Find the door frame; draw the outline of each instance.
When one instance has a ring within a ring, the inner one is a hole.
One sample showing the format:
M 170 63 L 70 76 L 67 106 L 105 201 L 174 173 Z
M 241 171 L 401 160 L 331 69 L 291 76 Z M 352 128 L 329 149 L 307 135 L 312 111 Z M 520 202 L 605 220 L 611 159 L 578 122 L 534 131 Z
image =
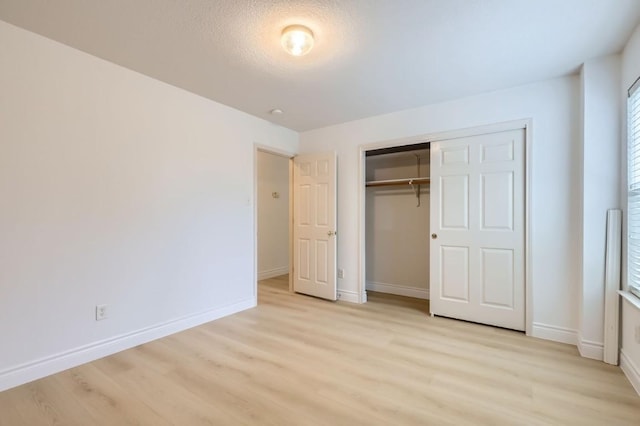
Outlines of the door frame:
M 293 239 L 292 235 L 293 231 L 293 158 L 298 154 L 292 152 L 253 142 L 253 148 L 253 225 L 253 255 L 254 259 L 253 270 L 253 295 L 257 305 L 258 279 L 258 200 L 258 152 L 263 152 L 283 157 L 289 159 L 288 165 L 289 193 L 288 223 L 289 233 L 288 251 L 289 265 L 289 291 L 293 293 L 293 276 L 292 272 L 293 262 Z
M 358 184 L 360 189 L 358 193 L 358 238 L 359 242 L 358 265 L 358 302 L 363 303 L 367 302 L 366 285 L 366 157 L 366 152 L 371 150 L 447 140 L 512 130 L 525 129 L 525 192 L 524 196 L 525 230 L 525 330 L 526 335 L 530 336 L 533 331 L 533 294 L 532 241 L 533 234 L 531 220 L 533 216 L 532 189 L 532 125 L 534 121 L 530 118 L 522 119 L 449 131 L 424 134 L 410 137 L 364 144 L 359 146 L 358 166 Z

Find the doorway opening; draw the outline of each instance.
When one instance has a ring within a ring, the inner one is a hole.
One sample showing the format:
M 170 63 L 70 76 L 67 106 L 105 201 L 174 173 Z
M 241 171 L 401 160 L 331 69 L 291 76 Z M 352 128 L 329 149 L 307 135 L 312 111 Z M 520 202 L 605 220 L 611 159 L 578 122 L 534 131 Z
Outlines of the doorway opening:
M 384 293 L 421 299 L 429 299 L 429 221 L 430 147 L 428 142 L 371 150 L 365 151 L 366 174 L 365 232 L 366 246 L 366 292 Z
M 259 282 L 275 289 L 290 291 L 291 247 L 292 197 L 291 187 L 292 183 L 291 166 L 293 155 L 288 153 L 274 151 L 270 148 L 256 147 L 254 159 L 255 193 L 255 232 L 256 298 L 257 294 L 257 286 Z

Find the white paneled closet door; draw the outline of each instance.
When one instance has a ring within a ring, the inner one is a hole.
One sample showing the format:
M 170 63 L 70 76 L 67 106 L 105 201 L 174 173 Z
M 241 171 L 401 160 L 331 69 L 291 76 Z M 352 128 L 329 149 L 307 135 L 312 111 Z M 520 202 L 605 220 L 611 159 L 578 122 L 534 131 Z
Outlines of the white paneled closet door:
M 431 186 L 430 309 L 433 314 L 519 330 L 525 330 L 525 215 L 524 202 L 525 180 L 525 130 L 521 129 L 461 138 L 431 143 Z

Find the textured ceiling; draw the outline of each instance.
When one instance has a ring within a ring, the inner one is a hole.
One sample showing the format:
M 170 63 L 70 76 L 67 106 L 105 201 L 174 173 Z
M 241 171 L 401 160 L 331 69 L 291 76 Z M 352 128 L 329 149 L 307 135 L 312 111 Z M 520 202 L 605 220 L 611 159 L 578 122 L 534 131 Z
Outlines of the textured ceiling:
M 640 17 L 640 0 L 272 0 L 0 0 L 0 19 L 187 90 L 296 130 L 305 130 L 521 84 L 575 72 L 584 60 L 620 51 Z M 296 23 L 307 25 L 316 34 L 316 46 L 303 58 L 289 57 L 279 46 L 281 28 Z M 285 113 L 274 117 L 268 112 L 277 107 Z

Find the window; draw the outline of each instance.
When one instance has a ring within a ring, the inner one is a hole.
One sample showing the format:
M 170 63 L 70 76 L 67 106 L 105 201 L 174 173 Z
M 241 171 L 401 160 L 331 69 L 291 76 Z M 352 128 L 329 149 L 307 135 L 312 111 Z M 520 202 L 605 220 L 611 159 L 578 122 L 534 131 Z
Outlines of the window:
M 628 235 L 627 239 L 628 253 L 628 280 L 629 290 L 640 298 L 640 78 L 629 88 L 628 109 L 628 144 L 627 151 L 628 173 L 628 184 L 627 215 Z

